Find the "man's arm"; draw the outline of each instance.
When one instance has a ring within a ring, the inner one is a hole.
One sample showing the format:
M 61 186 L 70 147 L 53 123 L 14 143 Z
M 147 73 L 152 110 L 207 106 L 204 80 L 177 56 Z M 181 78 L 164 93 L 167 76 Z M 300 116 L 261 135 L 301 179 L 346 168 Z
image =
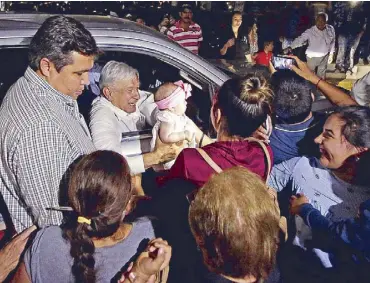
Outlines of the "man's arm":
M 300 47 L 307 43 L 308 40 L 309 42 L 309 38 L 311 34 L 311 29 L 307 29 L 304 33 L 295 39 L 294 38 L 293 42 L 292 42 L 290 47 L 293 49 Z
M 20 258 L 28 241 L 29 237 L 32 232 L 36 230 L 36 226 L 32 226 L 27 229 L 13 238 L 7 245 L 0 250 L 0 282 L 4 282 L 8 275 L 17 267 Z M 17 282 L 31 282 L 29 281 L 14 281 Z
M 56 211 L 46 210 L 47 207 L 53 207 L 58 206 L 59 192 L 59 188 L 64 175 L 71 164 L 81 153 L 69 140 L 64 131 L 52 122 L 46 121 L 41 123 L 34 125 L 23 134 L 15 148 L 15 151 L 11 166 L 11 170 L 15 176 L 19 189 L 18 193 L 21 200 L 30 210 L 33 215 L 35 222 L 42 226 L 50 224 L 59 225 L 62 219 L 62 214 Z
M 12 283 L 32 283 L 32 282 L 28 273 L 27 272 L 25 265 L 23 262 L 21 262 L 11 282 Z
M 161 145 L 156 147 L 153 152 L 142 154 L 141 149 L 140 141 L 121 142 L 122 136 L 118 121 L 113 112 L 105 109 L 99 109 L 98 111 L 92 112 L 90 123 L 90 128 L 94 144 L 97 149 L 111 150 L 119 153 L 125 156 L 130 168 L 132 176 L 133 175 L 145 172 L 145 169 L 149 168 L 157 164 L 172 160 L 177 156 L 182 147 L 175 144 L 173 145 L 169 145 L 161 143 Z
M 93 141 L 96 148 L 100 150 L 111 150 L 119 153 L 123 155 L 126 159 L 130 168 L 132 174 L 137 174 L 145 172 L 145 166 L 143 158 L 141 154 L 141 148 L 140 141 L 121 142 L 122 138 L 122 133 L 119 126 L 118 121 L 113 112 L 108 109 L 101 109 L 92 112 L 90 122 L 90 128 Z
M 174 39 L 173 30 L 173 26 L 171 26 L 168 30 L 166 35 L 167 35 L 168 38 L 172 40 L 176 40 Z
M 335 86 L 325 81 L 320 78 L 309 69 L 308 66 L 297 57 L 290 55 L 288 56 L 296 60 L 298 67 L 292 65 L 292 70 L 300 76 L 317 86 L 317 87 L 324 95 L 324 96 L 334 104 L 340 106 L 358 105 L 356 101 L 350 96 Z
M 333 26 L 330 26 L 330 29 L 333 34 L 333 38 L 330 45 L 330 54 L 336 53 L 335 52 L 335 40 L 336 36 L 335 34 L 335 30 Z
M 203 41 L 202 30 L 199 26 L 200 30 L 200 35 L 198 41 L 198 45 L 199 49 L 200 49 L 202 41 Z
M 163 143 L 160 139 L 158 135 L 157 137 L 154 150 L 152 152 L 141 155 L 143 156 L 144 165 L 146 169 L 151 167 L 154 165 L 161 164 L 172 160 L 176 158 L 180 153 L 184 147 L 183 142 L 174 143 L 168 144 Z

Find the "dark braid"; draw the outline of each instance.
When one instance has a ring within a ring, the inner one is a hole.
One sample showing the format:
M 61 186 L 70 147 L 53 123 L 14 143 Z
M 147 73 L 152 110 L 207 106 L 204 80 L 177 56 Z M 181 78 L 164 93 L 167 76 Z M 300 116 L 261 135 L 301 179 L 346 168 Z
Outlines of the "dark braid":
M 88 283 L 92 283 L 96 282 L 95 260 L 94 257 L 95 247 L 91 237 L 100 238 L 104 238 L 112 235 L 116 232 L 120 225 L 123 217 L 123 212 L 131 198 L 132 192 L 130 172 L 127 162 L 120 154 L 110 151 L 96 151 L 86 156 L 79 161 L 74 170 L 70 180 L 68 193 L 70 204 L 74 211 L 66 220 L 62 226 L 63 236 L 71 245 L 70 254 L 73 258 L 72 272 L 76 282 Z M 91 224 L 77 222 L 79 215 L 91 221 Z
M 70 253 L 74 260 L 72 267 L 72 273 L 74 276 L 76 282 L 96 282 L 95 265 L 95 260 L 93 255 L 95 251 L 95 247 L 92 240 L 88 234 L 88 224 L 81 224 L 76 221 L 74 229 L 71 226 L 70 229 L 66 229 L 64 235 L 69 241 L 71 245 Z

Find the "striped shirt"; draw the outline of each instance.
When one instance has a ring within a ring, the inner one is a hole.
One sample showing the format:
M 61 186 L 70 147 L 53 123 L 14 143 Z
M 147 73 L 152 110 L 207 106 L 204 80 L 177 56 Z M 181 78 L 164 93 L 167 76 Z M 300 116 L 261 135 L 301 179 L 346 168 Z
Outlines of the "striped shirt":
M 190 25 L 188 31 L 184 31 L 184 30 L 180 25 L 180 21 L 177 21 L 174 25 L 170 27 L 167 33 L 168 38 L 169 38 L 175 41 L 182 46 L 192 52 L 198 55 L 200 43 L 203 40 L 201 27 L 197 24 L 193 22 Z
M 92 152 L 94 148 L 89 131 L 83 117 L 79 112 L 77 102 L 70 97 L 59 92 L 53 88 L 29 67 L 24 74 L 8 91 L 0 108 L 0 144 L 1 148 L 0 171 L 1 176 L 0 185 L 0 191 L 6 203 L 15 228 L 19 232 L 35 223 L 42 227 L 50 224 L 59 225 L 62 220 L 62 213 L 45 209 L 48 207 L 58 206 L 58 197 L 66 196 L 64 187 L 63 194 L 59 194 L 59 189 L 69 166 L 80 156 Z

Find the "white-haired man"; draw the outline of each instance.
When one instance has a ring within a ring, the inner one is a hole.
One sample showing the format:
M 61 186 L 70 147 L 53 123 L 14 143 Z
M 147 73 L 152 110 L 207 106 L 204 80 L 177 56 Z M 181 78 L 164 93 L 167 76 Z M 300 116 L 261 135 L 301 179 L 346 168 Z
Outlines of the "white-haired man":
M 291 44 L 290 48 L 294 49 L 303 45 L 308 44 L 306 52 L 307 62 L 308 67 L 320 77 L 325 79 L 325 74 L 327 69 L 327 65 L 333 63 L 333 57 L 335 49 L 335 31 L 333 26 L 327 24 L 328 16 L 324 13 L 319 13 L 316 18 L 315 25 L 307 30 L 300 36 L 294 40 Z
M 153 126 L 156 121 L 157 108 L 152 93 L 139 90 L 139 74 L 137 70 L 124 63 L 113 61 L 109 61 L 103 68 L 100 77 L 99 85 L 102 94 L 94 100 L 90 114 L 90 126 L 93 142 L 97 149 L 108 150 L 113 150 L 125 156 L 130 167 L 132 175 L 143 173 L 146 169 L 158 164 L 169 161 L 175 158 L 181 148 L 175 144 L 164 144 L 159 141 L 153 152 L 149 152 L 150 148 L 150 139 L 141 141 L 136 140 L 130 141 L 122 141 L 122 133 L 138 131 L 145 129 L 147 125 Z

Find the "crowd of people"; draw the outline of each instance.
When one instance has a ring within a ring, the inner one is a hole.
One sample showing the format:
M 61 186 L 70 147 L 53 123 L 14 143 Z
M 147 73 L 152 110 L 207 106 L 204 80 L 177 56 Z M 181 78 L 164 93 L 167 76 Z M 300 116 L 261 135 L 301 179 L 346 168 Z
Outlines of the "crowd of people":
M 268 66 L 274 52 L 274 44 L 280 44 L 285 54 L 297 52 L 300 56 L 301 51 L 292 51 L 301 47 L 305 49 L 305 59 L 311 70 L 317 73 L 320 77 L 324 78 L 329 64 L 335 63 L 335 72 L 353 73 L 357 57 L 364 64 L 368 64 L 370 57 L 370 29 L 369 20 L 370 6 L 367 2 L 362 3 L 340 2 L 332 2 L 330 13 L 320 12 L 311 20 L 312 16 L 308 9 L 303 9 L 300 2 L 293 3 L 290 8 L 283 12 L 285 21 L 279 23 L 280 28 L 277 33 L 260 35 L 257 27 L 266 28 L 256 19 L 252 20 L 241 12 L 237 11 L 233 12 L 229 21 L 225 26 L 216 29 L 215 34 L 218 38 L 220 48 L 217 53 L 212 59 L 240 60 L 261 65 Z M 174 19 L 178 16 L 167 13 L 162 17 L 158 26 L 149 25 L 178 43 L 185 48 L 196 54 L 202 53 L 202 47 L 208 43 L 203 43 L 203 35 L 202 26 L 193 21 L 193 5 L 185 3 L 179 6 L 178 20 Z M 131 14 L 129 20 L 135 20 L 138 24 L 146 25 L 145 21 L 140 17 L 133 19 Z M 248 20 L 243 24 L 243 17 Z M 315 24 L 310 27 L 311 22 Z M 200 54 L 206 57 L 207 54 Z
M 185 82 L 165 82 L 153 94 L 140 89 L 140 73 L 124 62 L 108 61 L 99 71 L 99 94 L 93 102 L 88 124 L 80 113 L 77 100 L 89 83 L 89 74 L 100 51 L 89 31 L 78 20 L 63 16 L 52 16 L 45 21 L 31 40 L 29 51 L 29 65 L 23 76 L 8 90 L 0 109 L 0 190 L 4 208 L 2 212 L 8 233 L 17 234 L 0 251 L 0 281 L 29 282 L 244 282 L 368 282 L 370 262 L 370 182 L 368 173 L 370 140 L 370 118 L 368 76 L 357 82 L 351 96 L 325 80 L 321 63 L 330 59 L 335 38 L 334 30 L 326 24 L 326 15 L 318 14 L 315 25 L 291 43 L 292 48 L 308 40 L 307 64 L 294 55 L 288 55 L 297 62 L 288 71 L 270 68 L 271 74 L 264 75 L 256 71 L 241 77 L 229 79 L 213 94 L 210 119 L 217 136 L 213 139 L 186 116 L 186 100 L 191 94 L 191 85 Z M 265 41 L 262 53 L 258 52 L 257 26 L 253 24 L 245 37 L 239 31 L 243 14 L 234 12 L 230 29 L 220 52 L 221 56 L 245 56 L 249 52 L 251 60 L 270 64 L 273 41 Z M 197 55 L 202 36 L 200 26 L 193 22 L 191 7 L 183 5 L 180 14 L 181 20 L 162 32 Z M 338 108 L 329 113 L 313 113 L 312 106 L 317 89 Z M 153 139 L 139 144 L 131 141 L 122 141 L 122 134 L 144 129 L 148 126 L 152 129 Z M 142 178 L 154 168 L 155 172 L 156 191 L 150 195 Z M 146 153 L 133 155 L 145 147 Z

